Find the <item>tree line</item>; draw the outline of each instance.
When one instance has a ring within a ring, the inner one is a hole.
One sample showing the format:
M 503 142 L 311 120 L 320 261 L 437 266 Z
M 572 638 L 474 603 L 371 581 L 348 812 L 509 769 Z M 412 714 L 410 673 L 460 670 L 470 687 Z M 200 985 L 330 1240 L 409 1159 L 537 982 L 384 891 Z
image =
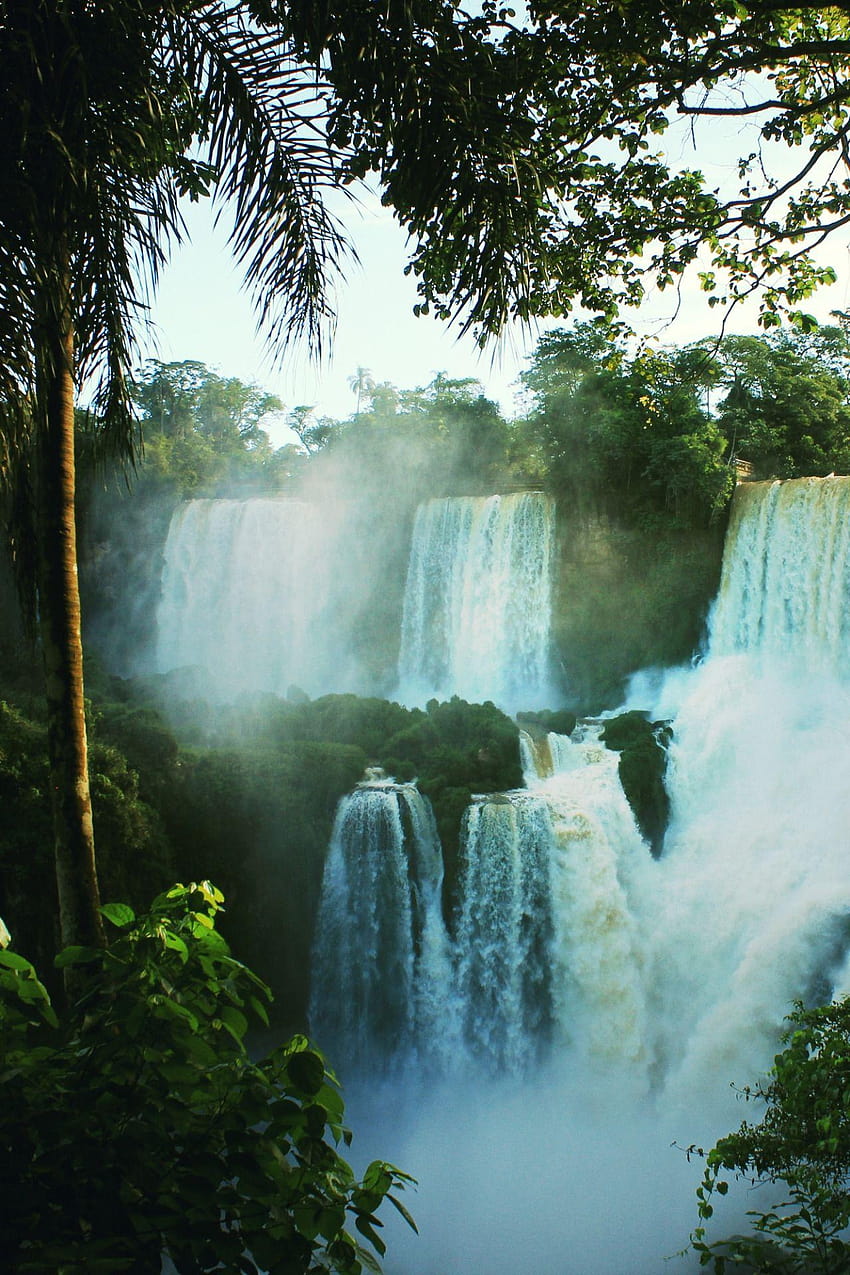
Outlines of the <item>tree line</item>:
M 520 378 L 523 408 L 509 420 L 476 380 L 437 375 L 426 386 L 404 390 L 361 369 L 353 379 L 358 406 L 347 419 L 318 416 L 306 404 L 287 410 L 278 398 L 190 361 L 166 364 L 150 360 L 130 387 L 143 440 L 142 483 L 169 487 L 176 498 L 267 490 L 297 490 L 333 459 L 341 485 L 356 489 L 370 473 L 378 490 L 406 452 L 408 469 L 418 458 L 423 477 L 412 493 L 418 500 L 437 495 L 482 494 L 524 485 L 545 489 L 569 506 L 601 510 L 625 522 L 653 519 L 681 526 L 706 524 L 724 508 L 741 468 L 752 478 L 788 478 L 850 471 L 850 330 L 844 322 L 807 331 L 792 329 L 634 350 L 605 323 L 587 322 L 543 335 Z M 299 440 L 274 449 L 263 424 L 286 424 Z

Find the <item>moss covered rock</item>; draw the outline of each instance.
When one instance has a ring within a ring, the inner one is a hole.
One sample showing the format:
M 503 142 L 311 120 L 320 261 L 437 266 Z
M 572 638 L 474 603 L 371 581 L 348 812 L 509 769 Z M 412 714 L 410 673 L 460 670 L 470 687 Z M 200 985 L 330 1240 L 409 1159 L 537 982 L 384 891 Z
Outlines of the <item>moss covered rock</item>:
M 649 843 L 656 858 L 660 854 L 669 816 L 669 800 L 664 783 L 667 761 L 667 749 L 671 736 L 670 723 L 650 721 L 647 714 L 637 711 L 630 711 L 606 721 L 600 736 L 608 748 L 620 752 L 618 771 L 621 783 L 642 834 Z

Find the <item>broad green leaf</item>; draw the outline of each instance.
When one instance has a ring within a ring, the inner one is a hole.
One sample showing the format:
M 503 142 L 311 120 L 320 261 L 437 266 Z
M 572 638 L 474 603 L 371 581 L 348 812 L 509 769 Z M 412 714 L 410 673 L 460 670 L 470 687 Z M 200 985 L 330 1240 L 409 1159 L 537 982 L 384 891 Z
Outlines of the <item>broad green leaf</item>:
M 324 1060 L 316 1053 L 310 1050 L 306 1050 L 291 1055 L 287 1064 L 288 1073 L 294 1086 L 308 1094 L 317 1094 L 323 1085 L 325 1075 Z
M 90 963 L 99 959 L 102 953 L 102 949 L 83 946 L 72 945 L 59 952 L 54 960 L 55 967 L 60 969 L 69 966 Z
M 245 1016 L 237 1008 L 230 1006 L 223 1006 L 219 1012 L 219 1018 L 240 1044 L 243 1039 L 248 1027 L 248 1022 Z
M 105 918 L 118 928 L 125 928 L 131 924 L 136 918 L 135 913 L 129 905 L 121 903 L 107 903 L 101 907 L 100 911 Z
M 33 965 L 28 960 L 19 954 L 9 949 L 0 949 L 0 965 L 16 970 L 25 971 L 30 971 L 34 976 L 35 972 Z

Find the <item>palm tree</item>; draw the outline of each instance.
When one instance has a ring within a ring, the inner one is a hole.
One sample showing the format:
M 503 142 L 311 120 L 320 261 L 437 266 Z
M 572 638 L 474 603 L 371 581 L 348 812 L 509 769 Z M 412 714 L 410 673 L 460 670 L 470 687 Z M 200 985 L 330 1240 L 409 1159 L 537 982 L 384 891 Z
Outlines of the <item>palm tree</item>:
M 370 370 L 363 367 L 358 366 L 354 374 L 348 378 L 349 387 L 356 395 L 356 419 L 360 414 L 362 397 L 372 394 L 377 386 Z
M 136 437 L 124 370 L 132 365 L 138 323 L 144 318 L 145 287 L 154 286 L 170 245 L 183 234 L 178 198 L 214 187 L 234 214 L 233 246 L 258 300 L 259 316 L 273 340 L 303 332 L 317 346 L 330 311 L 324 285 L 343 257 L 343 240 L 320 196 L 334 180 L 333 155 L 321 140 L 312 138 L 305 122 L 314 90 L 304 72 L 281 60 L 277 31 L 250 26 L 246 5 L 139 0 L 97 3 L 80 0 L 0 0 L 0 403 L 1 470 L 18 499 L 12 541 L 35 589 L 46 686 L 61 934 L 64 943 L 95 944 L 102 942 L 88 777 L 75 535 L 74 407 L 76 386 L 94 378 L 94 414 L 104 440 L 131 458 Z
M 510 293 L 507 269 L 522 290 L 536 246 L 533 233 L 540 198 L 522 182 L 522 145 L 528 145 L 527 112 L 514 82 L 516 59 L 490 56 L 486 26 L 438 0 L 406 0 L 389 21 L 382 6 L 353 6 L 342 0 L 321 7 L 263 0 L 0 0 L 0 478 L 13 505 L 11 539 L 22 574 L 34 586 L 45 671 L 62 942 L 101 943 L 87 765 L 75 537 L 74 402 L 78 386 L 93 385 L 92 416 L 101 442 L 132 460 L 136 436 L 126 377 L 149 296 L 171 247 L 184 232 L 179 200 L 212 194 L 232 218 L 231 246 L 257 304 L 258 324 L 275 347 L 302 335 L 317 353 L 333 319 L 327 286 L 346 260 L 347 246 L 324 202 L 325 192 L 378 167 L 389 198 L 410 230 L 445 242 L 449 225 L 457 263 L 463 223 L 470 226 L 466 267 L 459 272 L 437 253 L 435 270 L 454 310 L 486 294 L 486 315 Z M 482 86 L 481 103 L 468 95 L 472 79 Z M 507 77 L 502 110 L 497 100 L 501 77 Z M 506 265 L 506 233 L 515 247 Z

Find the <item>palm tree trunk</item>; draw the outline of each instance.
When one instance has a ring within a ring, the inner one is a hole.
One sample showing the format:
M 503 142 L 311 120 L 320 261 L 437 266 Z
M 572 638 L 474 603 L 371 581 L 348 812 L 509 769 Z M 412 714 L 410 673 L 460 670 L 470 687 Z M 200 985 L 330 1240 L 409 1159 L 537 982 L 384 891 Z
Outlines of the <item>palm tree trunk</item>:
M 37 406 L 42 419 L 37 446 L 35 475 L 38 546 L 37 573 L 39 622 L 45 672 L 50 778 L 55 840 L 55 860 L 62 944 L 103 945 L 104 939 L 95 864 L 92 813 L 87 764 L 87 741 L 84 709 L 81 622 L 76 549 L 75 502 L 73 335 L 67 266 L 63 264 L 51 277 L 57 292 L 44 307 L 45 322 L 39 341 L 43 355 Z

